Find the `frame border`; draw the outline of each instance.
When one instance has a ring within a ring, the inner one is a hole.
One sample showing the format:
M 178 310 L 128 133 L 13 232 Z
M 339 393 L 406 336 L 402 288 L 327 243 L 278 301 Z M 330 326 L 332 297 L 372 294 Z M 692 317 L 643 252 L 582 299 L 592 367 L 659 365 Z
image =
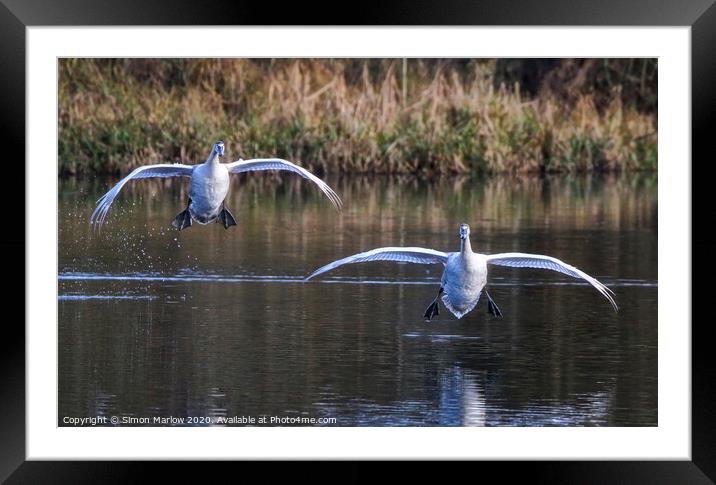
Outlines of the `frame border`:
M 197 25 L 217 25 L 217 11 L 220 25 L 548 25 L 596 26 L 641 25 L 678 25 L 691 27 L 692 108 L 692 211 L 697 210 L 704 218 L 692 213 L 692 222 L 716 220 L 716 210 L 708 196 L 716 170 L 708 157 L 712 157 L 709 126 L 716 116 L 716 61 L 716 0 L 692 0 L 688 2 L 653 0 L 605 0 L 599 4 L 586 0 L 545 0 L 538 2 L 503 0 L 429 2 L 425 0 L 363 5 L 347 18 L 338 16 L 318 18 L 313 10 L 302 4 L 287 4 L 278 9 L 272 3 L 251 4 L 247 1 L 214 0 L 201 3 L 184 0 L 178 9 L 176 1 L 160 0 L 148 4 L 139 0 L 109 1 L 98 4 L 89 0 L 0 0 L 0 65 L 3 69 L 0 85 L 4 107 L 0 114 L 7 142 L 4 147 L 7 160 L 25 160 L 25 138 L 26 26 Z M 716 371 L 709 337 L 710 321 L 693 326 L 693 308 L 685 310 L 692 320 L 692 461 L 602 462 L 522 462 L 520 467 L 506 467 L 494 462 L 480 462 L 481 472 L 492 470 L 507 478 L 528 472 L 531 481 L 598 483 L 621 481 L 659 483 L 713 483 L 716 478 L 716 414 L 713 409 L 716 386 Z M 17 317 L 7 321 L 0 357 L 4 385 L 0 389 L 0 427 L 3 439 L 0 445 L 0 481 L 8 478 L 8 483 L 53 483 L 92 477 L 92 481 L 113 482 L 142 476 L 147 470 L 185 472 L 186 465 L 175 463 L 150 466 L 129 462 L 25 462 L 25 331 Z M 692 236 L 692 258 L 699 260 L 698 273 L 705 279 L 716 270 L 716 261 L 709 257 L 716 248 L 716 236 L 702 230 Z M 22 231 L 4 232 L 0 243 L 6 254 L 23 253 L 26 262 L 26 221 L 23 217 Z M 709 301 L 711 292 L 708 284 L 695 284 L 692 264 L 692 300 Z M 26 175 L 22 172 L 23 184 L 10 184 L 18 199 L 25 200 Z M 353 477 L 374 475 L 367 464 L 354 465 Z M 10 270 L 20 271 L 20 258 L 9 258 Z M 693 178 L 693 161 L 697 159 L 704 159 L 699 165 L 699 177 Z M 414 470 L 424 473 L 422 466 Z

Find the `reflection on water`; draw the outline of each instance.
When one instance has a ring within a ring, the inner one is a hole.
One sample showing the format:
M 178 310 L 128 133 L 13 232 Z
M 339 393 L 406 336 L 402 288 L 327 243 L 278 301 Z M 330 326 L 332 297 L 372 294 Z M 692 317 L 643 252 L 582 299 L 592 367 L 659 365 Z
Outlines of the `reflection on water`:
M 236 178 L 227 202 L 239 225 L 226 231 L 220 225 L 195 226 L 179 234 L 168 225 L 185 204 L 187 187 L 179 180 L 135 182 L 117 199 L 100 234 L 87 224 L 94 202 L 114 181 L 65 180 L 59 183 L 59 416 L 204 417 L 261 416 L 335 418 L 337 426 L 657 426 L 657 182 L 655 177 L 630 175 L 621 177 L 444 179 L 431 184 L 415 179 L 356 178 L 331 182 L 346 203 L 340 215 L 314 187 L 290 176 Z M 421 315 L 434 296 L 441 272 L 439 267 L 382 263 L 347 266 L 305 284 L 301 278 L 330 260 L 379 246 L 412 245 L 452 251 L 458 247 L 457 228 L 462 221 L 471 224 L 473 250 L 486 253 L 520 251 L 554 255 L 598 278 L 617 292 L 618 315 L 592 287 L 562 275 L 535 270 L 490 268 L 490 293 L 505 314 L 503 320 L 492 320 L 483 304 L 459 321 L 445 310 L 430 324 Z

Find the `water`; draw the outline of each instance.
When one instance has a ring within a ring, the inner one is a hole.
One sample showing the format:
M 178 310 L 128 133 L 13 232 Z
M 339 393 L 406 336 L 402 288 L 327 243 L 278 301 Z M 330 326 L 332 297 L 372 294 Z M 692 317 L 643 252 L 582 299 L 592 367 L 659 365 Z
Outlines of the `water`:
M 101 234 L 94 233 L 87 222 L 95 201 L 115 180 L 59 182 L 59 417 L 102 417 L 116 416 L 131 424 L 153 424 L 153 417 L 181 418 L 176 424 L 223 424 L 220 418 L 273 419 L 333 418 L 310 425 L 365 426 L 657 426 L 657 181 L 654 176 L 445 179 L 430 184 L 413 179 L 354 178 L 331 182 L 345 202 L 340 215 L 318 191 L 298 177 L 254 175 L 235 179 L 227 203 L 239 224 L 227 231 L 217 224 L 193 227 L 178 234 L 168 223 L 185 205 L 186 187 L 180 180 L 130 183 L 114 204 Z M 505 317 L 494 321 L 482 300 L 476 309 L 458 321 L 442 306 L 438 319 L 426 324 L 421 315 L 437 292 L 441 267 L 379 263 L 347 266 L 304 284 L 302 277 L 329 261 L 375 247 L 405 245 L 454 250 L 458 247 L 457 228 L 462 221 L 471 224 L 473 250 L 486 253 L 518 251 L 553 255 L 595 276 L 615 291 L 619 314 L 594 288 L 560 274 L 545 271 L 490 267 L 489 288 Z

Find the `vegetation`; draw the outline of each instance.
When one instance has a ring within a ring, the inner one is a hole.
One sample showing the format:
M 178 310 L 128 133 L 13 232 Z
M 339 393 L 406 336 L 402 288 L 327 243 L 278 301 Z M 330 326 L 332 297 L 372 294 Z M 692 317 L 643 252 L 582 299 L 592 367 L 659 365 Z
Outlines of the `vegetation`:
M 205 159 L 213 141 L 224 138 L 230 159 L 276 156 L 294 161 L 319 173 L 410 173 L 428 176 L 447 173 L 558 172 L 657 170 L 656 94 L 657 66 L 656 59 L 540 59 L 479 60 L 447 59 L 60 59 L 59 64 L 59 168 L 61 174 L 124 173 L 138 165 L 163 162 L 196 163 Z

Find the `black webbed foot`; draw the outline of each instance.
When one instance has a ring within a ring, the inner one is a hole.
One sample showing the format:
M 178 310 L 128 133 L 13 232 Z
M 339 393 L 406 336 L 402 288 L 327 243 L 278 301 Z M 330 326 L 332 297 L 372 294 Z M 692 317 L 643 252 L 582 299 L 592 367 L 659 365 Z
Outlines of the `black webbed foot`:
M 192 218 L 189 209 L 190 204 L 191 206 L 191 199 L 189 199 L 186 209 L 178 214 L 174 219 L 171 224 L 174 227 L 181 231 L 182 230 L 192 225 Z
M 435 300 L 428 306 L 424 314 L 424 318 L 428 321 L 429 321 L 435 316 L 439 315 L 439 311 L 438 302 L 439 301 Z
M 484 293 L 488 301 L 487 300 L 488 308 L 488 313 L 492 315 L 496 318 L 501 318 L 503 317 L 502 313 L 497 305 L 486 290 L 483 290 Z
M 445 290 L 441 287 L 439 290 L 437 295 L 431 304 L 427 308 L 424 314 L 424 318 L 429 321 L 435 316 L 439 315 L 439 298 Z
M 172 226 L 180 230 L 180 231 L 191 226 L 192 224 L 192 220 L 191 215 L 188 208 L 187 208 L 176 216 L 172 222 Z
M 223 224 L 226 230 L 231 226 L 237 225 L 234 217 L 232 213 L 224 206 L 220 212 L 217 218 L 217 223 Z
M 495 318 L 502 318 L 503 316 L 499 308 L 494 302 L 490 301 L 488 301 L 488 313 L 492 314 Z

